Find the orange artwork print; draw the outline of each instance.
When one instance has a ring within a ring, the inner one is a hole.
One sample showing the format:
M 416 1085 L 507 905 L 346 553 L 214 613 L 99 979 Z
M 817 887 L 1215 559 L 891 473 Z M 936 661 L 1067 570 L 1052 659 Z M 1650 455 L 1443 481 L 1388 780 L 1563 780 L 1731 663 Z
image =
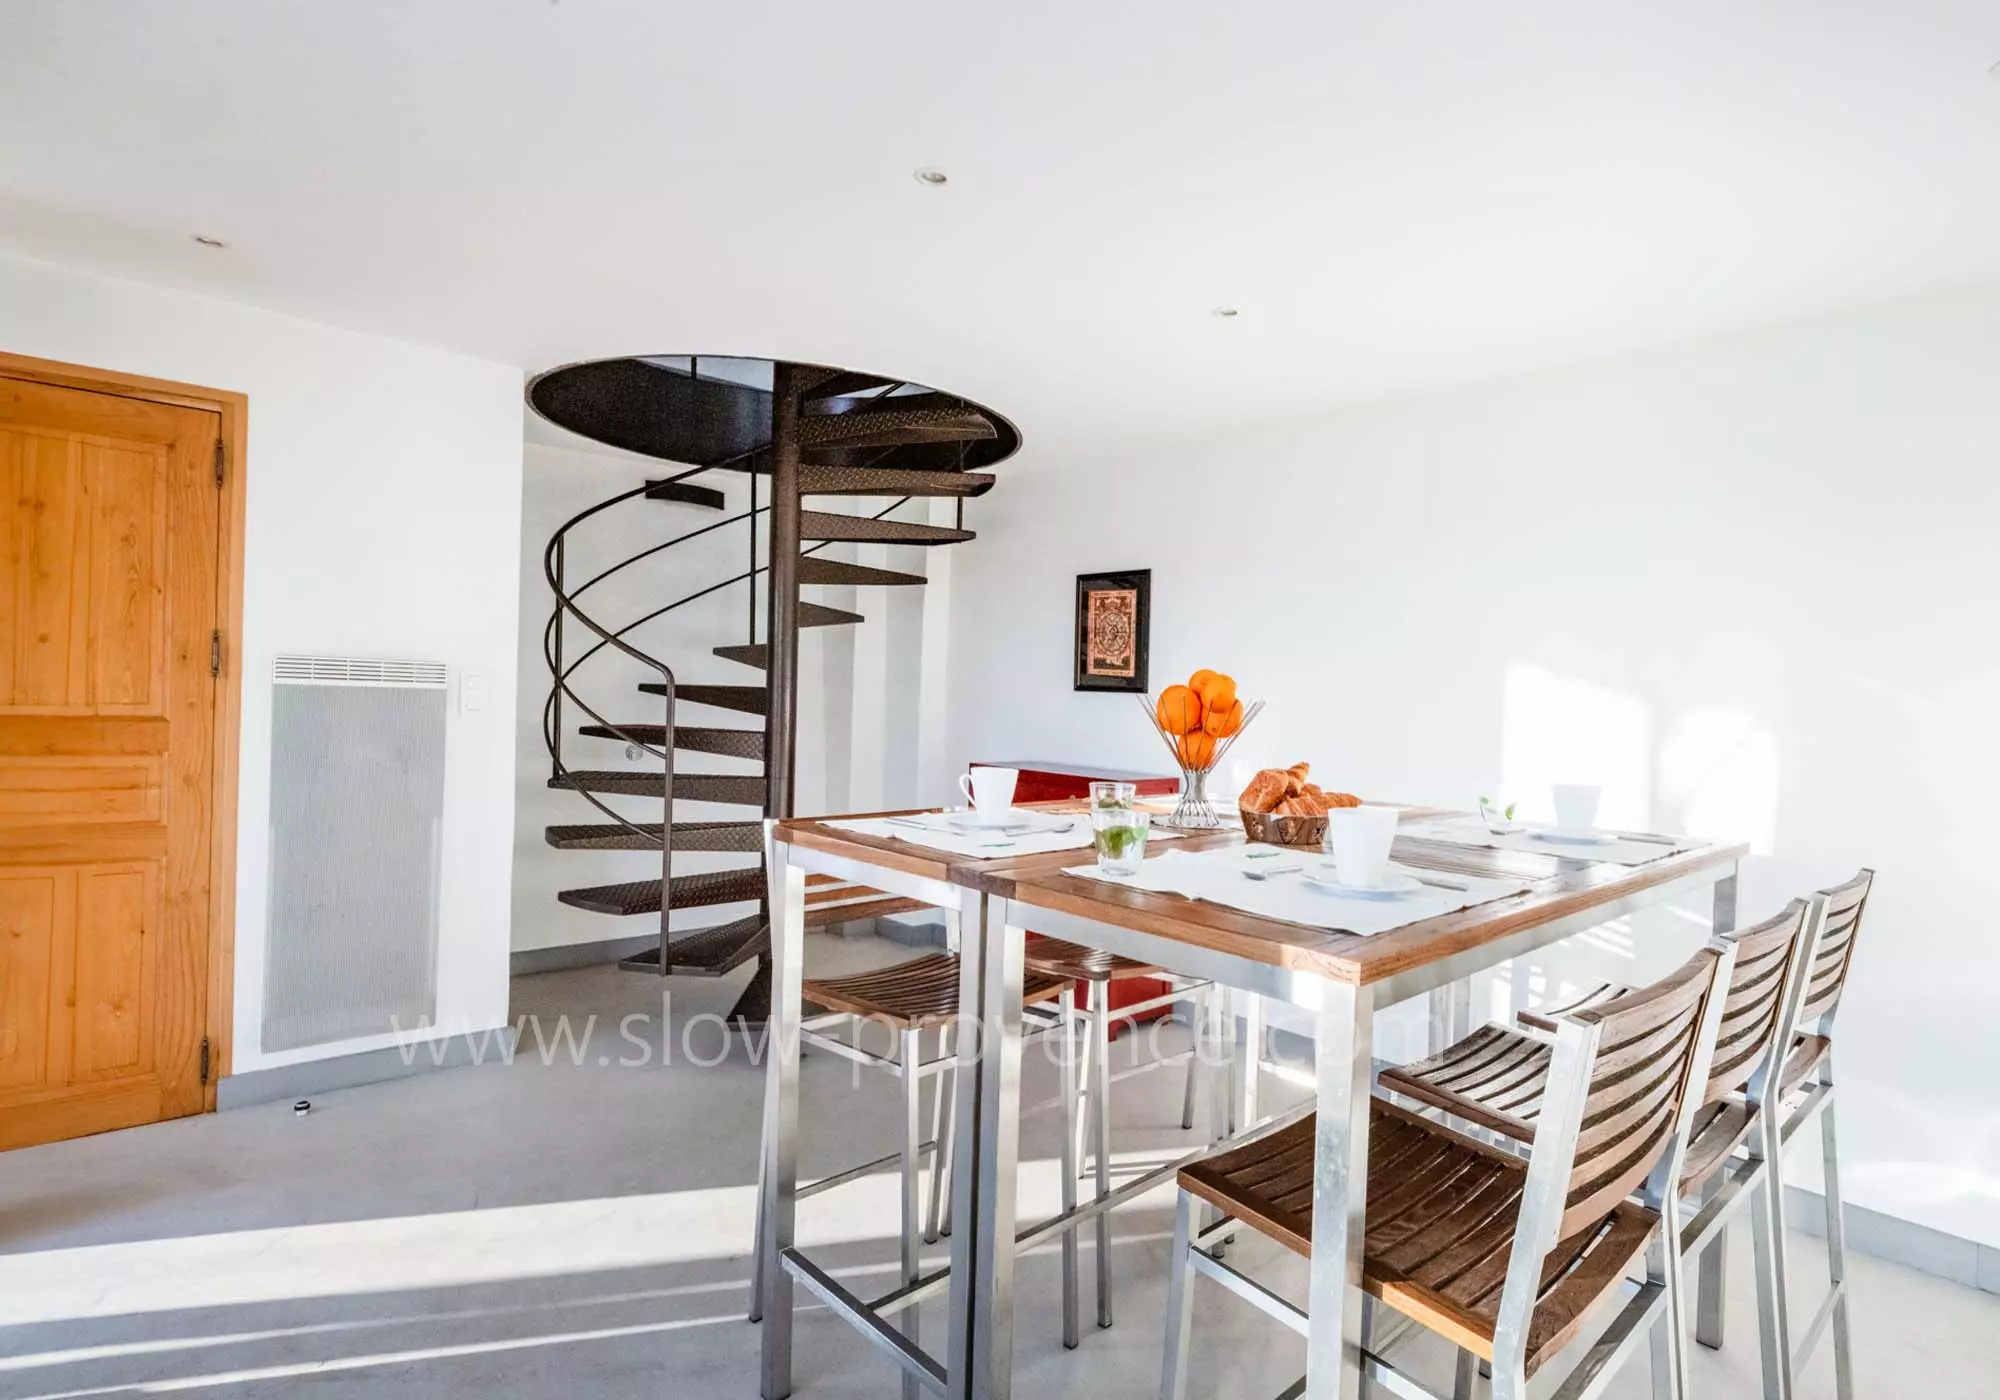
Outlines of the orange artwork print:
M 1137 664 L 1139 595 L 1136 590 L 1099 590 L 1087 594 L 1085 668 L 1088 675 L 1127 678 L 1136 676 Z

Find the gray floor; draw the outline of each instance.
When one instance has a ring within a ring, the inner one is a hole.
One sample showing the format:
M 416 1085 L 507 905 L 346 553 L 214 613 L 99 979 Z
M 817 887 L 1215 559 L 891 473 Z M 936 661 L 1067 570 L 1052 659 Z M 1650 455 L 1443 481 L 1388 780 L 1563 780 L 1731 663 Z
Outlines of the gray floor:
M 0 1397 L 43 1397 L 174 1391 L 242 1397 L 457 1396 L 755 1396 L 757 1330 L 743 1322 L 761 1074 L 740 1059 L 705 1067 L 715 1028 L 689 1019 L 727 1009 L 734 984 L 673 983 L 673 1062 L 661 1062 L 659 984 L 604 968 L 519 980 L 515 1013 L 536 1015 L 557 1053 L 544 1064 L 531 1031 L 515 1065 L 447 1071 L 324 1096 L 305 1119 L 279 1104 L 0 1156 Z M 1142 1398 L 1155 1394 L 1170 1196 L 1162 1190 L 1117 1215 L 1118 1324 L 1067 1353 L 1059 1345 L 1059 1273 L 1053 1249 L 1022 1261 L 1018 1393 Z M 1991 1396 L 2000 1349 L 2000 1300 L 1863 1258 L 1852 1269 L 1859 1395 Z M 1302 1366 L 1296 1339 L 1209 1284 L 1199 1285 L 1191 1395 L 1257 1396 L 1280 1390 Z M 893 1139 L 894 1084 L 819 1056 L 805 1066 L 804 1170 L 816 1174 L 883 1150 Z M 864 1286 L 887 1283 L 893 1252 L 893 1180 L 878 1174 L 814 1199 L 801 1220 L 802 1242 Z M 875 1398 L 895 1392 L 892 1366 L 835 1319 L 809 1311 L 798 1322 L 797 1395 Z M 1132 1072 L 1114 1092 L 1121 1165 L 1181 1149 L 1178 1070 Z M 1755 1322 L 1739 1226 L 1726 1350 L 1695 1353 L 1692 1393 L 1702 1398 L 1756 1395 Z M 1023 1129 L 1023 1218 L 1056 1200 L 1054 1114 L 1040 1114 Z M 814 939 L 812 956 L 820 969 L 908 955 L 870 940 Z M 1803 1397 L 1832 1395 L 1830 1363 L 1823 1354 L 1803 1379 Z M 1053 1094 L 1053 1067 L 1029 1054 L 1028 1099 Z M 580 1055 L 554 1037 L 565 1013 L 575 1034 L 599 1018 Z M 1245 1251 L 1270 1260 L 1272 1281 L 1296 1287 L 1295 1260 Z M 1801 1275 L 1824 1259 L 1816 1240 L 1795 1239 Z M 1616 1386 L 1618 1396 L 1648 1395 L 1643 1362 Z M 1437 1380 L 1436 1357 L 1418 1352 L 1413 1367 Z

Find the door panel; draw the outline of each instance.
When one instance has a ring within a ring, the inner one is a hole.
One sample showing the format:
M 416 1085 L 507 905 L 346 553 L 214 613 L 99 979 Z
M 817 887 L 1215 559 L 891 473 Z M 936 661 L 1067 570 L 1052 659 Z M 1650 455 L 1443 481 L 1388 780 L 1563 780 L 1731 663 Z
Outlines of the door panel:
M 0 378 L 0 826 L 0 1149 L 199 1111 L 205 1104 L 199 1054 L 206 1012 L 214 682 L 209 648 L 217 614 L 218 493 L 212 467 L 220 420 L 213 412 Z
M 0 877 L 0 1090 L 37 1087 L 45 1082 L 50 1066 L 50 1031 L 58 1000 L 52 995 L 58 884 L 69 882 L 68 872 L 18 870 Z

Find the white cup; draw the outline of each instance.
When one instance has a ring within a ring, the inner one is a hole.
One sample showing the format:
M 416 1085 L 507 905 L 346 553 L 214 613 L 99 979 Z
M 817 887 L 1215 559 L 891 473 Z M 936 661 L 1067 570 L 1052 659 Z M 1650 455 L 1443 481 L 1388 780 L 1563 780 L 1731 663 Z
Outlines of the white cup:
M 1328 839 L 1332 847 L 1336 878 L 1343 885 L 1355 888 L 1376 889 L 1386 885 L 1391 852 L 1399 821 L 1399 810 L 1393 807 L 1364 805 L 1359 807 L 1333 809 L 1328 815 Z
M 1558 829 L 1567 832 L 1584 833 L 1594 829 L 1603 789 L 1596 785 L 1574 784 L 1553 784 L 1552 791 Z
M 1012 809 L 1019 771 L 1011 768 L 979 766 L 960 776 L 958 780 L 961 791 L 981 818 L 991 820 L 1003 820 Z

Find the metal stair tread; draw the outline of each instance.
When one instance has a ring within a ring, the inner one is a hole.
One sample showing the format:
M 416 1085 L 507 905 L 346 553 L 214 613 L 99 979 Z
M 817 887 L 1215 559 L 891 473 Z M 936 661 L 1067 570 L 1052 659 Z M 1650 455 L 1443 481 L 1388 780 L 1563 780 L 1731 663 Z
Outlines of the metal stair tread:
M 767 687 L 702 684 L 682 684 L 675 687 L 675 695 L 678 703 L 698 704 L 761 716 L 768 712 L 769 693 Z M 666 686 L 659 682 L 645 682 L 637 687 L 643 693 L 661 696 L 666 695 Z
M 801 584 L 820 586 L 901 586 L 924 585 L 927 581 L 926 576 L 859 565 L 815 555 L 803 555 L 799 561 L 798 578 Z
M 768 926 L 760 913 L 721 924 L 669 936 L 667 974 L 718 978 L 761 953 L 768 942 Z M 660 969 L 661 951 L 656 946 L 619 962 L 620 969 L 658 973 Z
M 766 793 L 766 779 L 760 775 L 676 773 L 674 797 L 678 800 L 694 800 L 763 807 Z M 569 770 L 563 776 L 550 778 L 547 786 L 558 789 L 575 788 L 590 792 L 657 798 L 663 797 L 663 773 L 643 770 Z
M 665 500 L 710 509 L 720 510 L 726 508 L 726 496 L 721 490 L 688 482 L 648 480 L 645 498 L 649 500 Z
M 712 649 L 715 656 L 763 669 L 768 669 L 768 646 L 764 644 L 735 644 L 724 646 L 718 646 Z
M 765 879 L 761 864 L 739 870 L 719 871 L 673 876 L 671 892 L 674 909 L 761 900 L 765 891 Z M 589 911 L 617 916 L 659 912 L 661 905 L 661 880 L 655 879 L 562 890 L 557 897 L 561 903 Z
M 637 831 L 615 822 L 547 826 L 544 833 L 547 844 L 557 849 L 592 850 L 661 850 L 662 823 L 636 823 Z M 755 852 L 762 850 L 763 832 L 761 821 L 737 822 L 693 822 L 673 824 L 674 851 Z
M 802 464 L 799 473 L 801 495 L 861 495 L 939 497 L 972 496 L 982 494 L 994 485 L 995 477 L 988 473 L 873 468 Z
M 974 532 L 949 527 L 809 510 L 801 510 L 800 515 L 800 538 L 818 541 L 899 543 L 928 546 L 965 542 L 976 538 Z
M 800 600 L 797 605 L 797 620 L 800 627 L 818 627 L 857 624 L 867 620 L 864 615 L 816 603 Z
M 838 447 L 891 446 L 912 443 L 965 442 L 995 438 L 995 425 L 983 414 L 960 403 L 933 403 L 911 406 L 920 396 L 862 400 L 866 407 L 855 407 L 843 412 L 802 416 L 798 419 L 797 440 L 801 451 Z
M 762 730 L 676 725 L 673 736 L 673 747 L 677 750 L 708 753 L 741 758 L 761 759 L 765 750 L 765 735 Z M 658 724 L 636 723 L 616 726 L 602 725 L 579 726 L 578 733 L 587 737 L 605 738 L 660 747 L 666 738 L 665 726 Z

